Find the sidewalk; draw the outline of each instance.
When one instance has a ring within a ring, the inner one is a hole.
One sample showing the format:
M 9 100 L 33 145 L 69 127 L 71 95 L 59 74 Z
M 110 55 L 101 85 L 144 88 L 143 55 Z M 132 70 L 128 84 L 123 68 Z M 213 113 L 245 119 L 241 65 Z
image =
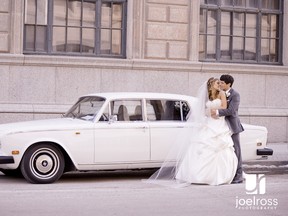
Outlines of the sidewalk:
M 269 171 L 273 170 L 278 173 L 284 173 L 288 172 L 288 143 L 269 143 L 268 142 L 267 147 L 273 149 L 273 155 L 266 158 L 263 158 L 255 160 L 243 161 L 243 167 L 244 171 L 260 171 L 258 172 L 265 171 Z

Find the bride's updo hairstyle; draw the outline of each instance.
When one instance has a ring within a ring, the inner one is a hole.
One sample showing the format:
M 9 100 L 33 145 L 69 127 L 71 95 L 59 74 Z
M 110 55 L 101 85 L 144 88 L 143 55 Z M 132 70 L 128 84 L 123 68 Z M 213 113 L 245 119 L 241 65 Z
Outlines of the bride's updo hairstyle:
M 209 100 L 213 100 L 217 98 L 218 98 L 220 92 L 219 90 L 213 91 L 213 86 L 216 81 L 219 81 L 219 79 L 212 77 L 208 79 L 207 84 L 208 96 Z

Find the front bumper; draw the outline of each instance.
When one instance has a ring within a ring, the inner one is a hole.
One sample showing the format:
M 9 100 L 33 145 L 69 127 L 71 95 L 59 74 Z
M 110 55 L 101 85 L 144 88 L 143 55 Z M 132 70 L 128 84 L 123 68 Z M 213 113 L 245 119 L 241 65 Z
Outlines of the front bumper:
M 0 164 L 10 164 L 14 163 L 14 159 L 13 156 L 0 156 Z
M 257 149 L 257 155 L 260 156 L 269 156 L 273 155 L 273 149 L 267 148 L 263 148 L 265 149 Z

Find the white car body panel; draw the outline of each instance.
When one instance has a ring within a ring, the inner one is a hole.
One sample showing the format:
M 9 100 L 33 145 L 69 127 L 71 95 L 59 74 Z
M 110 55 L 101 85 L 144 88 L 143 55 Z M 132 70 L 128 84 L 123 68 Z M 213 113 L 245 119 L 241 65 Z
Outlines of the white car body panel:
M 120 122 L 108 123 L 100 123 L 96 126 L 95 131 L 95 163 L 122 163 L 142 161 L 150 161 L 150 140 L 149 129 L 146 122 Z
M 267 140 L 267 136 L 268 132 L 266 128 L 265 127 L 252 125 L 247 124 L 243 124 L 244 130 L 240 135 L 240 141 L 242 152 L 242 160 L 244 161 L 256 159 L 261 157 L 256 155 L 256 149 L 261 149 L 266 147 Z
M 29 146 L 36 143 L 45 142 L 50 142 L 59 144 L 68 154 L 73 162 L 77 164 L 93 164 L 94 159 L 94 155 L 91 149 L 94 149 L 94 123 L 79 120 L 75 119 L 64 119 L 51 119 L 7 124 L 9 131 L 1 140 L 1 145 L 8 148 L 7 150 L 3 148 L 2 152 L 11 152 L 14 150 L 19 150 L 20 154 L 15 156 L 14 155 L 15 164 L 10 164 L 9 166 L 13 165 L 13 168 L 17 168 L 19 164 L 24 153 Z M 0 131 L 2 131 L 3 126 L 0 126 Z M 15 128 L 13 132 L 13 128 Z
M 171 158 L 171 156 L 169 152 L 172 148 L 173 145 L 179 145 L 177 138 L 180 142 L 180 131 L 184 130 L 188 130 L 183 127 L 188 124 L 187 123 L 181 122 L 174 122 L 165 121 L 161 122 L 149 122 L 151 134 L 151 160 L 154 161 L 163 161 L 166 159 L 172 160 L 176 158 Z M 178 148 L 176 147 L 175 151 Z

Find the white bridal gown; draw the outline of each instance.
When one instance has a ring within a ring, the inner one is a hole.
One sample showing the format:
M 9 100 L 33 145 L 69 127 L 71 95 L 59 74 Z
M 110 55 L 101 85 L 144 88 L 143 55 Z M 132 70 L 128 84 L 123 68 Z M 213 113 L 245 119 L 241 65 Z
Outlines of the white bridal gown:
M 215 119 L 208 117 L 205 122 L 200 128 L 197 134 L 197 139 L 192 140 L 187 151 L 177 170 L 176 179 L 181 182 L 201 184 L 217 185 L 224 184 L 228 184 L 232 181 L 236 171 L 238 161 L 234 152 L 233 143 L 231 136 L 231 133 L 225 121 L 224 117 L 222 117 Z M 216 99 L 206 103 L 207 108 L 216 109 L 221 106 L 221 99 Z

